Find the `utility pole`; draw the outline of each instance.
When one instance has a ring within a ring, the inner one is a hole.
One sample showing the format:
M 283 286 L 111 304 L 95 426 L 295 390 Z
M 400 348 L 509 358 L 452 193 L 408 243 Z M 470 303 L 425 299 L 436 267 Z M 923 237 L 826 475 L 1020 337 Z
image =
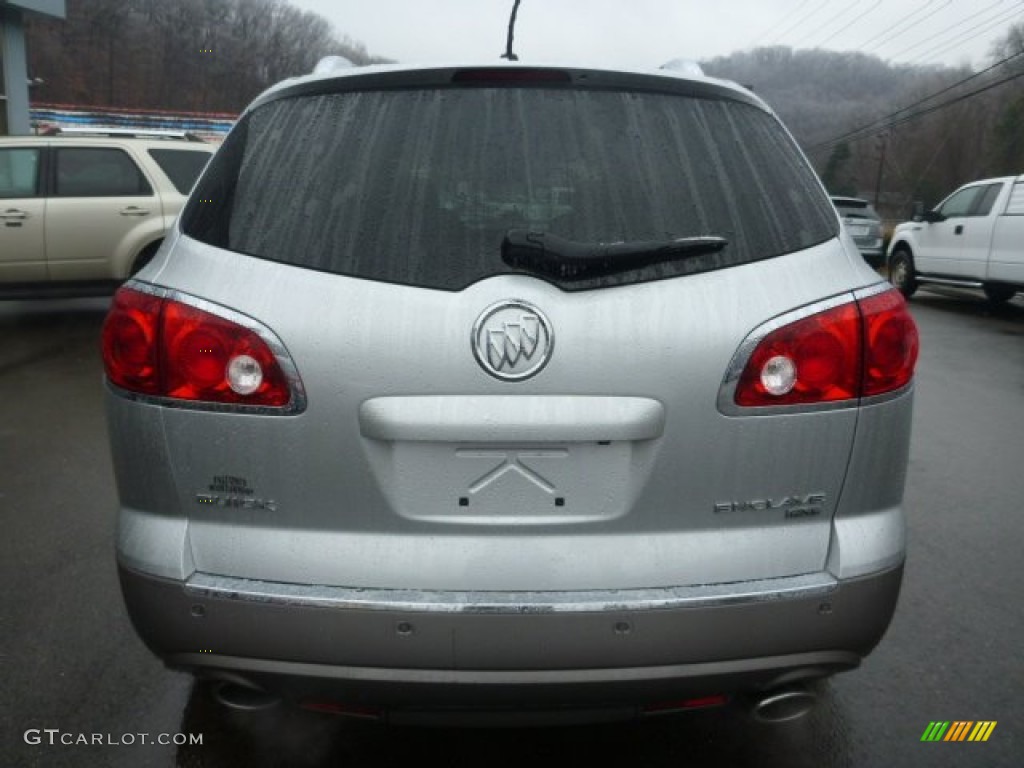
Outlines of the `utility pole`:
M 882 133 L 876 145 L 879 155 L 879 161 L 877 170 L 873 204 L 876 210 L 878 209 L 880 197 L 888 135 Z

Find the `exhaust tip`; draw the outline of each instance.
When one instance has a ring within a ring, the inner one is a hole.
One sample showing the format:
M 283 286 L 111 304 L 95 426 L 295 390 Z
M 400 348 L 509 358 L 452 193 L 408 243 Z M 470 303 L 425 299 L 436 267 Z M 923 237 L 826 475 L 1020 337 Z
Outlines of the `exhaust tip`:
M 214 698 L 221 704 L 230 709 L 241 711 L 258 711 L 268 709 L 280 703 L 280 697 L 262 689 L 251 685 L 244 685 L 234 682 L 221 682 L 214 687 L 213 692 Z
M 791 687 L 767 692 L 755 700 L 751 707 L 751 712 L 756 720 L 767 723 L 781 723 L 794 721 L 803 717 L 815 706 L 817 696 L 805 687 Z

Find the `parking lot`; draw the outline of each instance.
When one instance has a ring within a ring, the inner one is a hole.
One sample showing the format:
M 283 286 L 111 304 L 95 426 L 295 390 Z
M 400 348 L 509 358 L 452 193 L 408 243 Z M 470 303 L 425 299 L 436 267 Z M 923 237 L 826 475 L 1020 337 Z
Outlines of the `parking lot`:
M 4 686 L 0 766 L 78 766 L 397 765 L 428 759 L 450 765 L 622 764 L 632 766 L 726 765 L 731 766 L 1017 766 L 1024 749 L 1024 667 L 1021 660 L 1024 516 L 1020 515 L 1024 493 L 1024 297 L 996 310 L 971 293 L 921 291 L 911 304 L 921 335 L 912 451 L 907 486 L 910 554 L 899 608 L 886 638 L 862 668 L 820 686 L 821 702 L 811 716 L 790 725 L 755 724 L 739 706 L 635 724 L 522 731 L 389 729 L 358 724 L 321 714 L 273 711 L 242 721 L 221 711 L 188 676 L 165 670 L 135 637 L 122 606 L 113 559 L 115 492 L 105 433 L 98 338 L 107 299 L 0 303 L 0 510 L 4 526 L 0 562 L 5 598 L 0 623 L 0 664 Z M 997 721 L 986 743 L 921 743 L 922 734 L 931 721 Z M 202 735 L 202 744 L 145 744 L 140 742 L 176 734 Z M 61 735 L 103 735 L 105 744 L 61 744 Z M 40 744 L 27 743 L 26 731 L 38 732 Z M 46 731 L 60 731 L 51 746 Z

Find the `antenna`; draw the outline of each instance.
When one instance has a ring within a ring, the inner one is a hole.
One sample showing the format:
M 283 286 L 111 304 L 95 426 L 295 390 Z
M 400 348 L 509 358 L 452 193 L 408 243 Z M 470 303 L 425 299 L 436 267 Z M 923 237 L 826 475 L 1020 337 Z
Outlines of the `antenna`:
M 500 57 L 511 61 L 518 61 L 518 57 L 513 51 L 514 31 L 517 14 L 521 0 L 515 0 L 511 14 L 508 28 L 507 47 L 505 53 Z

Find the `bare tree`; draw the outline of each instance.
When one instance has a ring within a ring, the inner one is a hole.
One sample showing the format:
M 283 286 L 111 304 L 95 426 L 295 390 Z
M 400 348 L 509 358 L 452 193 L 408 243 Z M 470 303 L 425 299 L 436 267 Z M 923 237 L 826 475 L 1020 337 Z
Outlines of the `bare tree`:
M 34 95 L 41 101 L 89 106 L 200 111 L 237 112 L 259 92 L 280 79 L 308 72 L 324 55 L 341 54 L 359 65 L 383 60 L 369 56 L 364 46 L 346 36 L 339 37 L 323 17 L 296 9 L 284 0 L 67 0 L 67 20 L 33 19 L 27 23 L 31 71 L 45 80 L 47 85 Z

